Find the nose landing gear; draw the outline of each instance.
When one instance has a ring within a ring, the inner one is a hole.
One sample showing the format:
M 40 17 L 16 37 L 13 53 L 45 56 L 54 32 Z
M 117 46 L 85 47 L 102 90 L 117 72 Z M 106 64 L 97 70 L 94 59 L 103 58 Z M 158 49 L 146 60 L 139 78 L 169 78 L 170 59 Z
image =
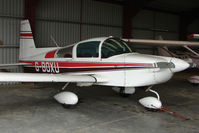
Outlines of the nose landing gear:
M 141 98 L 139 101 L 140 104 L 149 109 L 158 109 L 162 108 L 162 103 L 161 103 L 159 94 L 155 91 L 150 89 L 153 87 L 151 86 L 147 88 L 146 91 L 149 91 L 155 94 L 156 94 L 157 98 L 155 97 L 150 97 L 152 96 L 149 97 Z

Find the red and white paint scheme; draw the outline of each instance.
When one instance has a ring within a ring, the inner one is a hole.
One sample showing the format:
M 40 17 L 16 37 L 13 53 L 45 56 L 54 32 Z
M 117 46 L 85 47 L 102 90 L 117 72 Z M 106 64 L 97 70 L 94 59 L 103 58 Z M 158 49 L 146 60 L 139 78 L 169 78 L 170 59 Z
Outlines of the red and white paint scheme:
M 24 66 L 24 71 L 27 73 L 0 73 L 0 81 L 4 82 L 75 82 L 79 86 L 83 86 L 98 85 L 118 87 L 120 93 L 127 94 L 131 94 L 135 92 L 135 87 L 149 86 L 166 82 L 172 77 L 174 73 L 184 70 L 189 67 L 189 64 L 183 60 L 171 57 L 156 56 L 136 53 L 133 53 L 125 41 L 114 37 L 106 37 L 94 38 L 83 41 L 64 47 L 42 48 L 37 48 L 36 49 L 28 19 L 21 22 L 20 45 L 20 54 L 19 56 L 20 64 Z M 54 97 L 59 103 L 72 105 L 76 104 L 78 100 L 76 95 L 71 92 L 65 92 Z M 159 99 L 155 99 L 160 103 Z
M 191 34 L 190 33 L 189 38 L 198 39 L 199 39 L 199 34 Z

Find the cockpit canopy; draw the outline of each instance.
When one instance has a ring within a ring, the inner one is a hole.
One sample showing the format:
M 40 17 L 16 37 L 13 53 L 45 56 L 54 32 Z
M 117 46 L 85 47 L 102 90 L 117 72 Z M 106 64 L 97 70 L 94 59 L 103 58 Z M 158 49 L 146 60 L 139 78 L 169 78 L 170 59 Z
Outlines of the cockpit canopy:
M 108 58 L 112 56 L 121 54 L 126 53 L 131 53 L 132 51 L 126 43 L 122 40 L 118 38 L 109 38 L 104 41 L 98 40 L 97 39 L 81 42 L 74 46 L 73 51 L 73 55 L 74 54 L 76 55 L 72 57 L 81 58 Z M 71 47 L 65 47 L 67 48 L 60 49 L 57 53 L 58 57 L 63 58 L 67 58 L 66 54 L 67 55 L 69 55 L 72 51 Z
M 118 38 L 110 38 L 106 40 L 105 40 L 102 45 L 101 48 L 101 57 L 103 58 L 107 58 L 112 56 L 126 53 L 130 53 L 132 52 L 128 45 L 122 40 Z

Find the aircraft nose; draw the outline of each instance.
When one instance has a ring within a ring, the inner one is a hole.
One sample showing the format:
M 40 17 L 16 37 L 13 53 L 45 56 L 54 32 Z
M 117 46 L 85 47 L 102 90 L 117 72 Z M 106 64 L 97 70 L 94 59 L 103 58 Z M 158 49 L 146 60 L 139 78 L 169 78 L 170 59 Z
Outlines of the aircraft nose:
M 172 58 L 171 61 L 173 63 L 175 67 L 170 69 L 172 70 L 171 71 L 175 73 L 175 72 L 179 72 L 184 70 L 188 68 L 190 66 L 189 63 L 186 62 L 186 61 L 176 58 Z

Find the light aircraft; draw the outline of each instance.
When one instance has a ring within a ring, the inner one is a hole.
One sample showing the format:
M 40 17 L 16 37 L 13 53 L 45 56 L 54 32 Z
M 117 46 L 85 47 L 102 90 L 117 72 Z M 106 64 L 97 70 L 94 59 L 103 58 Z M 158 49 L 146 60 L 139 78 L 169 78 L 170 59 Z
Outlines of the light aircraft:
M 189 46 L 198 47 L 199 47 L 199 42 L 182 41 L 178 41 L 164 40 L 163 39 L 160 35 L 158 38 L 158 40 L 154 40 L 136 39 L 124 39 L 125 41 L 132 42 L 134 44 L 151 45 L 156 45 L 158 48 L 158 55 L 163 56 L 169 57 L 173 57 L 178 58 L 184 60 L 190 64 L 190 67 L 194 67 L 199 68 L 199 53 L 190 48 Z M 188 50 L 188 51 L 192 53 L 192 55 L 184 53 L 180 55 L 176 54 L 169 50 L 167 46 L 172 47 L 176 46 L 180 47 L 179 46 L 183 47 Z M 188 78 L 188 80 L 189 82 L 195 85 L 199 84 L 199 76 L 195 75 Z M 188 37 L 197 39 L 199 38 L 199 34 L 192 34 Z
M 199 39 L 199 34 L 191 34 L 190 33 L 189 38 L 198 39 Z
M 171 57 L 157 56 L 137 53 L 133 53 L 125 41 L 114 37 L 106 37 L 94 38 L 78 42 L 74 44 L 63 47 L 40 48 L 36 48 L 30 26 L 28 19 L 21 22 L 19 63 L 13 64 L 4 64 L 0 65 L 2 67 L 23 65 L 25 73 L 12 73 L 0 72 L 0 82 L 66 82 L 62 89 L 64 90 L 69 82 L 77 83 L 77 86 L 89 86 L 93 85 L 112 86 L 114 90 L 122 94 L 133 94 L 135 91 L 135 87 L 151 86 L 147 89 L 157 95 L 157 98 L 153 97 L 146 97 L 139 100 L 140 103 L 146 107 L 154 109 L 161 108 L 162 106 L 158 93 L 150 89 L 152 85 L 163 83 L 168 81 L 172 77 L 174 73 L 182 71 L 189 67 L 188 63 L 180 59 Z M 75 105 L 78 101 L 77 95 L 72 92 L 68 92 L 64 91 L 57 94 L 54 97 L 59 103 L 67 105 Z

